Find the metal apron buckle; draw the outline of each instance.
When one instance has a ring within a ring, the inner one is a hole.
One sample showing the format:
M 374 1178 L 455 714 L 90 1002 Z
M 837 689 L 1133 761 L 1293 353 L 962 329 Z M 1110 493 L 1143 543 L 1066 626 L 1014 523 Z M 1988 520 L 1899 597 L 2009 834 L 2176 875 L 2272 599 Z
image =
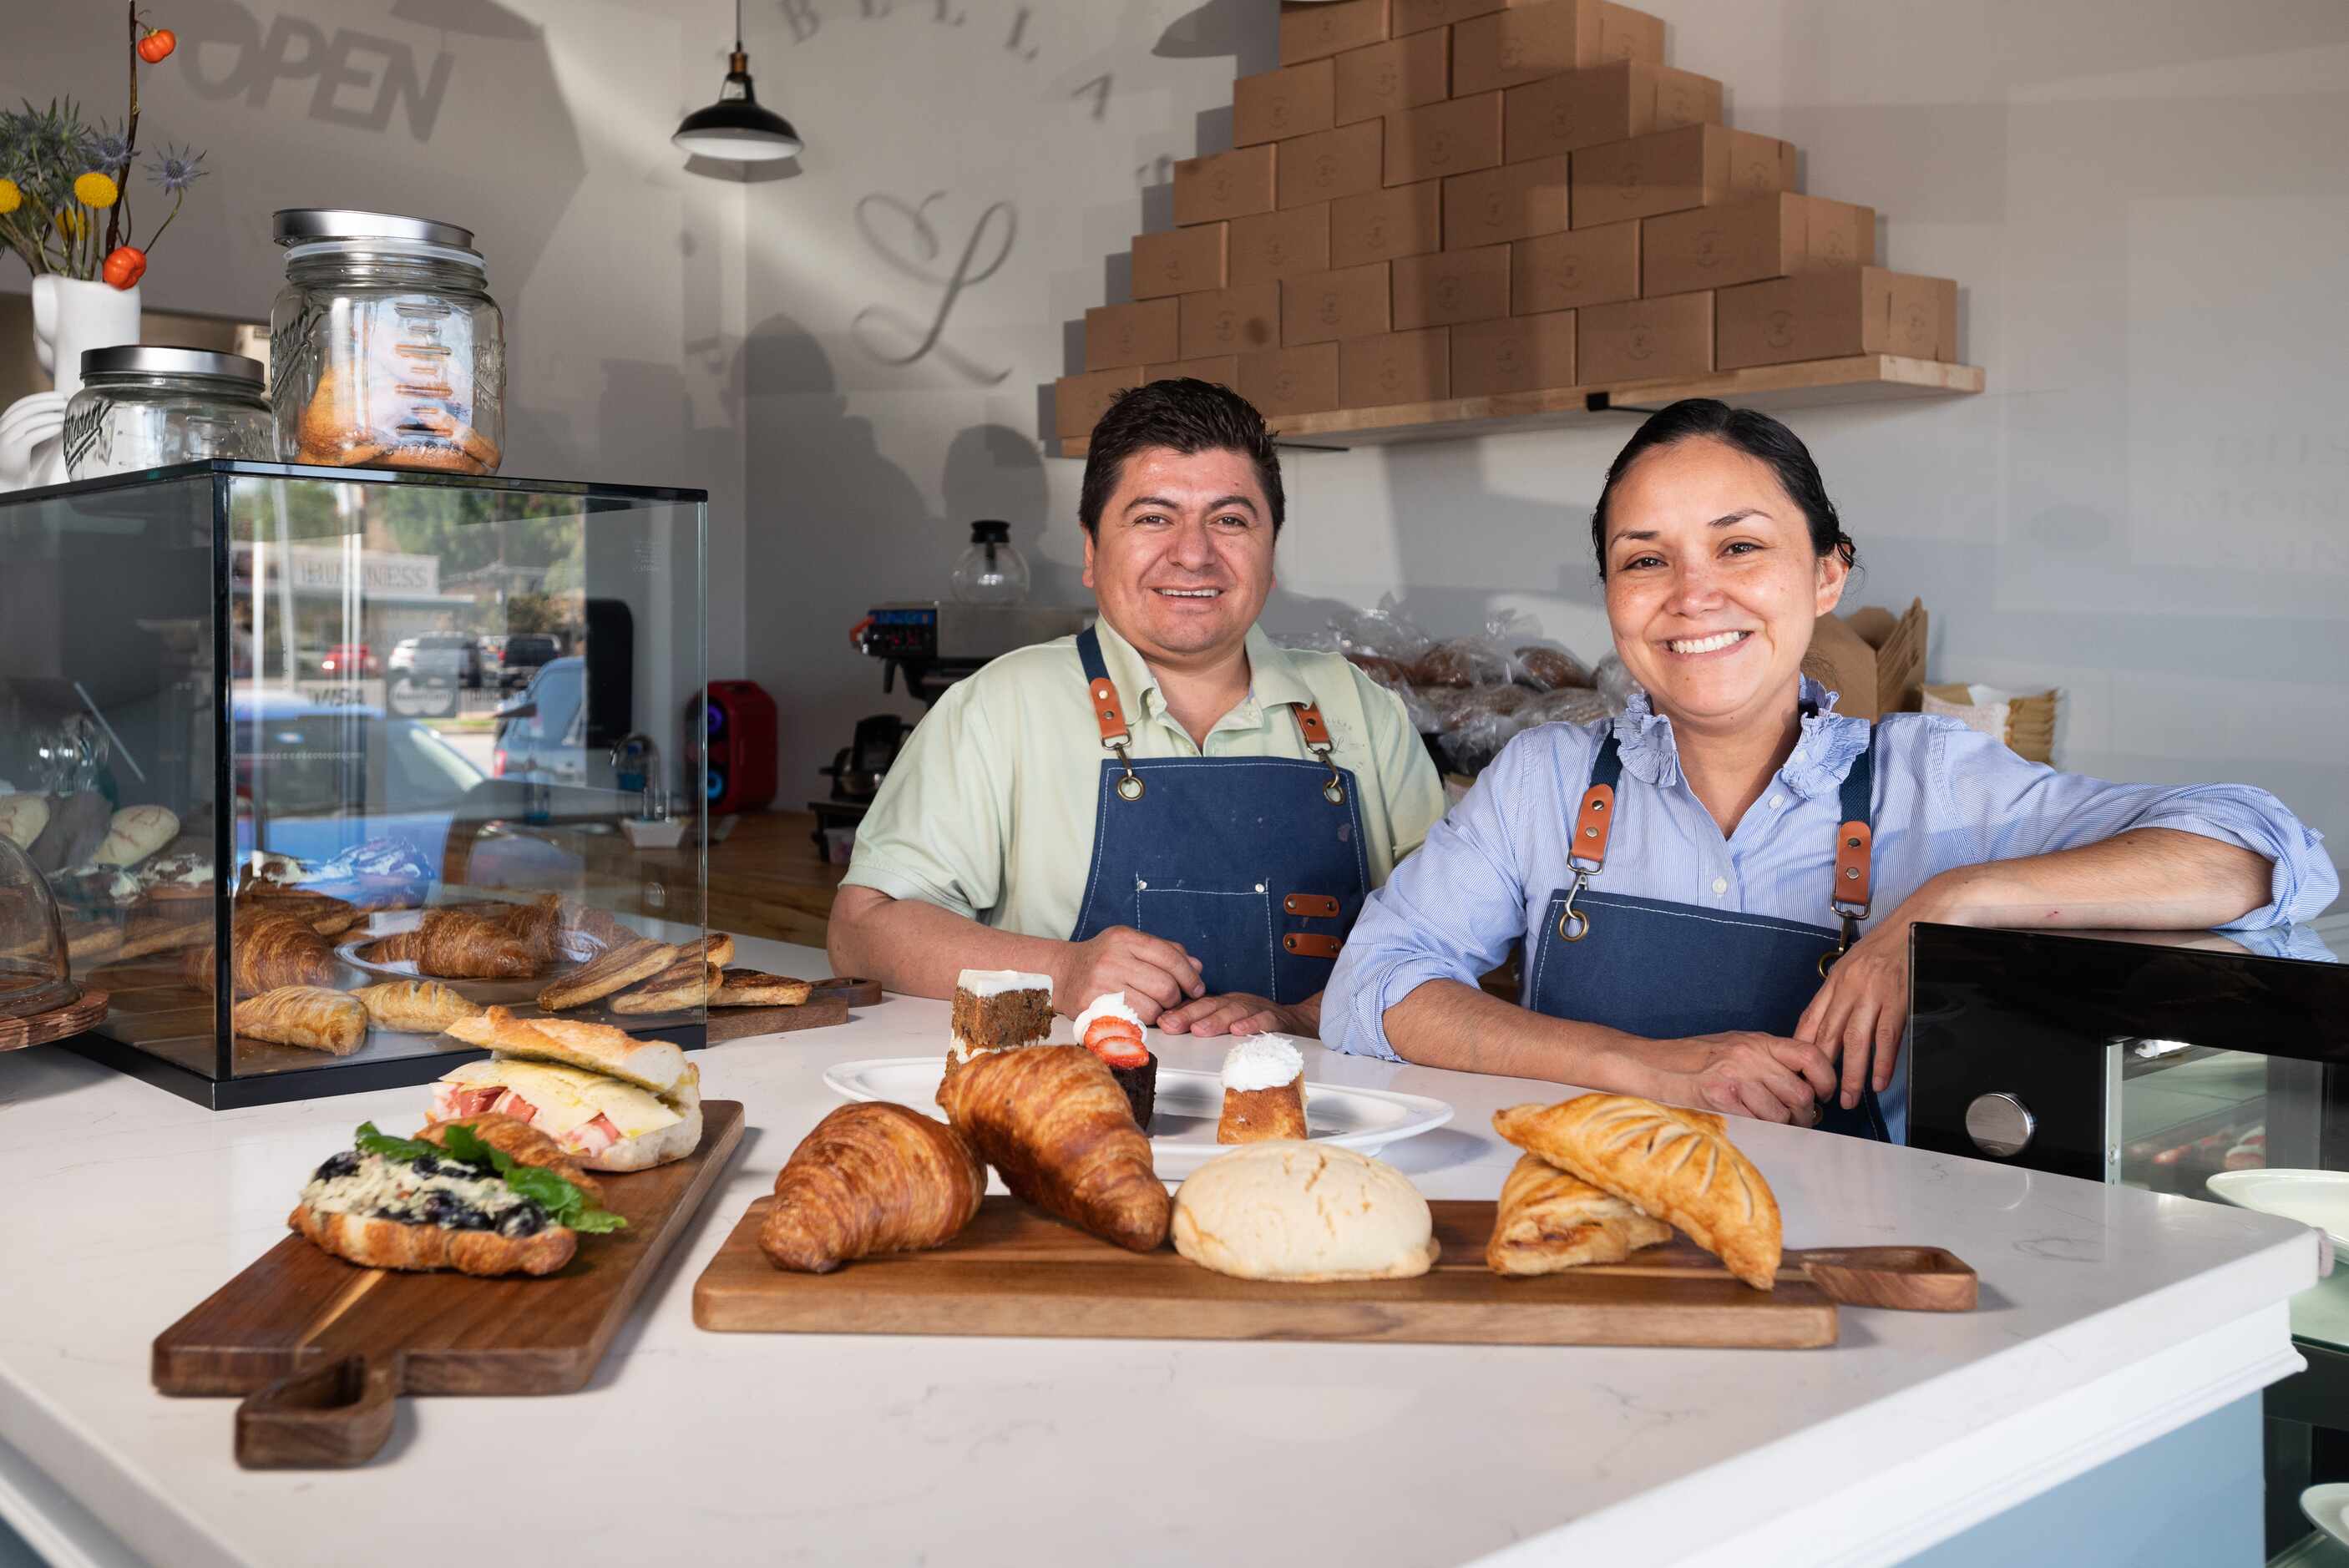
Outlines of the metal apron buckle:
M 1580 868 L 1577 868 L 1574 881 L 1568 890 L 1557 923 L 1557 932 L 1561 941 L 1576 944 L 1588 935 L 1592 922 L 1587 912 L 1578 912 L 1575 907 L 1575 901 L 1587 883 L 1588 876 Z
M 1109 748 L 1115 752 L 1120 765 L 1123 769 L 1123 777 L 1117 780 L 1113 787 L 1116 793 L 1121 799 L 1130 802 L 1140 799 L 1145 791 L 1145 782 L 1133 770 L 1126 744 L 1111 742 Z
M 1321 787 L 1322 795 L 1331 805 L 1343 805 L 1347 797 L 1340 772 L 1333 759 L 1333 748 L 1329 747 L 1309 748 L 1314 755 L 1329 770 L 1329 776 Z

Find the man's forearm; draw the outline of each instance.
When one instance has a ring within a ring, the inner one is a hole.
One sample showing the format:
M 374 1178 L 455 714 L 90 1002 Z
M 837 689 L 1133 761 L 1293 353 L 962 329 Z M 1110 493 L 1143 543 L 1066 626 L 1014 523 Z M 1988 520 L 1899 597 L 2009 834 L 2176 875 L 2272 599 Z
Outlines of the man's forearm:
M 1902 909 L 1910 918 L 1944 923 L 2049 928 L 2194 929 L 2219 926 L 2269 903 L 2273 862 L 2254 851 L 2179 830 L 2147 827 L 2094 844 L 2023 859 L 1958 868 L 1930 880 Z
M 1599 1026 L 1549 1017 L 1514 1005 L 1465 983 L 1439 979 L 1421 985 L 1386 1012 L 1382 1024 L 1388 1041 L 1403 1059 L 1416 1064 L 1492 1075 L 1542 1079 L 1618 1092 L 1650 1094 L 1654 1087 L 1634 1054 L 1620 1048 L 1626 1037 Z
M 997 929 L 919 900 L 895 900 L 868 888 L 843 887 L 827 930 L 827 953 L 835 973 L 877 980 L 887 992 L 942 998 L 952 995 L 959 972 L 966 968 L 1009 969 L 1051 975 L 1070 944 Z

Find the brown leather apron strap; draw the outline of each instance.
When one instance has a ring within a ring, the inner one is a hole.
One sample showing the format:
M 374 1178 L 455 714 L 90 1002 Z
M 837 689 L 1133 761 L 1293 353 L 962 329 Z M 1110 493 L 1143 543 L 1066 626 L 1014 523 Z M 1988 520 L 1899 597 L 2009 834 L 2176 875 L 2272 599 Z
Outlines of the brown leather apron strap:
M 1844 913 L 1847 906 L 1856 906 L 1857 916 L 1864 919 L 1871 903 L 1872 870 L 1872 829 L 1867 821 L 1845 821 L 1840 827 L 1837 838 L 1832 902 L 1838 913 Z
M 1284 896 L 1283 912 L 1291 915 L 1310 918 L 1336 919 L 1341 914 L 1339 899 L 1324 895 L 1293 893 Z
M 1604 866 L 1614 816 L 1615 790 L 1610 784 L 1594 783 L 1585 792 L 1576 819 L 1568 859 L 1578 868 L 1594 874 Z
M 1282 937 L 1282 945 L 1287 952 L 1302 956 L 1333 959 L 1339 955 L 1342 944 L 1338 937 L 1327 934 L 1290 933 Z
M 1334 749 L 1334 744 L 1318 707 L 1310 702 L 1295 705 L 1296 719 L 1309 748 L 1324 752 Z
M 1089 688 L 1102 745 L 1113 747 L 1130 742 L 1130 734 L 1119 695 L 1112 682 L 1105 676 L 1091 682 Z

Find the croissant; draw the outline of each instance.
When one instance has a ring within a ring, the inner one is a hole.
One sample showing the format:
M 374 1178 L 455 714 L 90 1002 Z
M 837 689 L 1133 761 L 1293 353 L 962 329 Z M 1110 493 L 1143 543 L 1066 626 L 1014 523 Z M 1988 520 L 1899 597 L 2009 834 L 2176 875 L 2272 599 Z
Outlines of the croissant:
M 1629 1203 L 1529 1153 L 1522 1156 L 1505 1180 L 1486 1256 L 1488 1266 L 1500 1274 L 1530 1275 L 1588 1264 L 1623 1262 L 1634 1250 L 1664 1243 L 1673 1234 L 1670 1225 L 1647 1216 Z
M 563 923 L 560 894 L 546 892 L 532 903 L 515 906 L 502 921 L 506 931 L 524 944 L 535 968 L 543 968 L 552 963 L 556 955 Z
M 1760 1291 L 1772 1289 L 1782 1253 L 1781 1215 L 1766 1180 L 1732 1143 L 1697 1113 L 1675 1110 L 1633 1096 L 1588 1094 L 1552 1106 L 1517 1106 L 1495 1111 L 1493 1124 L 1504 1138 L 1591 1184 L 1627 1201 L 1647 1215 L 1676 1226 L 1721 1259 L 1733 1275 Z
M 950 1122 L 968 1138 L 981 1158 L 997 1169 L 1013 1194 L 1133 1252 L 1156 1249 L 1167 1236 L 1170 1196 L 1154 1174 L 1150 1141 L 1135 1123 L 1126 1096 L 1104 1063 L 1081 1046 L 1040 1047 L 978 1054 L 947 1078 L 938 1094 Z
M 241 911 L 249 913 L 257 908 L 300 916 L 322 936 L 336 937 L 367 918 L 367 912 L 348 901 L 305 888 L 288 887 L 270 880 L 250 882 L 237 897 Z
M 986 1170 L 959 1131 L 905 1107 L 885 1102 L 848 1104 L 831 1112 L 803 1139 L 776 1179 L 774 1202 L 761 1229 L 760 1246 L 777 1269 L 823 1274 L 847 1261 L 885 1253 L 928 1249 L 952 1239 L 977 1214 L 986 1186 Z
M 231 965 L 233 995 L 248 997 L 287 985 L 325 986 L 332 980 L 336 966 L 333 948 L 302 917 L 240 903 L 232 913 Z M 183 970 L 193 983 L 209 991 L 213 984 L 214 946 L 208 942 L 189 950 Z
M 603 1205 L 603 1188 L 575 1157 L 566 1152 L 556 1140 L 539 1129 L 514 1117 L 499 1113 L 483 1113 L 441 1120 L 431 1120 L 416 1135 L 420 1140 L 446 1147 L 446 1129 L 456 1124 L 467 1127 L 485 1144 L 508 1155 L 519 1164 L 550 1169 L 581 1190 L 591 1202 Z
M 234 1005 L 232 1025 L 237 1035 L 345 1056 L 359 1048 L 369 1026 L 367 1010 L 358 1000 L 330 989 L 307 985 L 289 985 L 274 988 Z
M 528 978 L 537 972 L 529 946 L 495 922 L 463 911 L 439 909 L 428 913 L 418 928 L 414 960 L 420 974 L 445 978 L 506 979 Z
M 368 963 L 384 964 L 415 960 L 420 953 L 420 938 L 418 930 L 410 929 L 379 938 L 357 949 L 357 955 Z

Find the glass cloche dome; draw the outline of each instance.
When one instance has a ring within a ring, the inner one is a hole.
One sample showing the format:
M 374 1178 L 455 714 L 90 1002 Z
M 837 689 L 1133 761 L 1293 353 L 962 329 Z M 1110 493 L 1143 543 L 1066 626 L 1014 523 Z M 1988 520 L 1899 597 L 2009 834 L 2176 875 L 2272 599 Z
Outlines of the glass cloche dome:
M 0 1018 L 24 1017 L 71 1005 L 80 995 L 68 975 L 67 954 L 54 898 L 45 879 L 35 871 L 24 851 L 6 837 L 0 837 Z

